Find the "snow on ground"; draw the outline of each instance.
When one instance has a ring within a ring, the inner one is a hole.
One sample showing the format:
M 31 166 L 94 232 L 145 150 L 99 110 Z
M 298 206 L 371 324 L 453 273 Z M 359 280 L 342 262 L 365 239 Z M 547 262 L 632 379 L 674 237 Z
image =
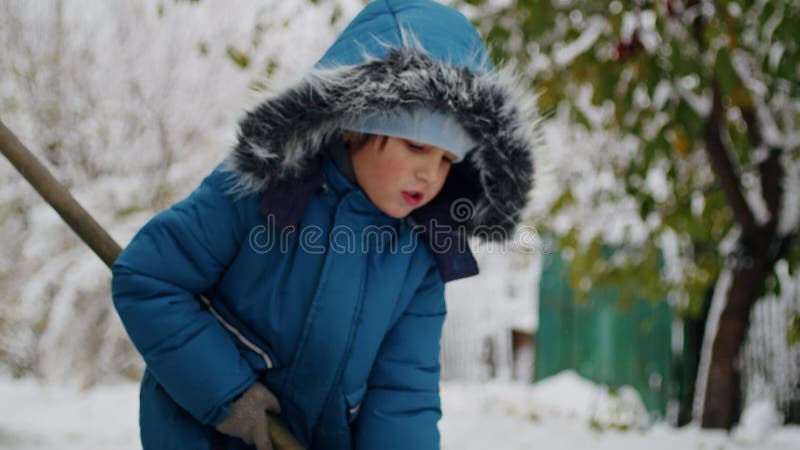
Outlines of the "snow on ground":
M 138 437 L 138 385 L 131 383 L 96 387 L 84 393 L 77 390 L 51 385 L 43 385 L 31 379 L 15 380 L 1 379 L 0 384 L 0 449 L 17 450 L 49 449 L 68 450 L 105 450 L 114 449 L 125 450 L 141 448 Z
M 533 386 L 529 385 L 495 382 L 480 385 L 450 382 L 441 386 L 444 415 L 440 425 L 444 450 L 474 450 L 493 449 L 514 450 L 547 449 L 671 450 L 705 449 L 800 450 L 800 426 L 778 426 L 774 420 L 774 412 L 762 403 L 744 413 L 743 420 L 747 425 L 737 429 L 730 435 L 722 431 L 702 430 L 696 427 L 673 428 L 665 424 L 657 424 L 649 428 L 641 426 L 642 404 L 634 390 L 623 389 L 615 396 L 570 372 L 566 372 L 542 381 Z M 627 431 L 620 430 L 622 424 L 630 425 Z
M 644 429 L 636 425 L 642 402 L 633 393 L 625 390 L 613 395 L 567 371 L 533 386 L 500 382 L 482 384 L 450 382 L 442 384 L 444 417 L 441 423 L 443 450 L 477 450 L 494 449 L 511 450 L 580 448 L 625 450 L 630 449 L 664 450 L 685 449 L 800 449 L 800 426 L 778 427 L 768 404 L 758 404 L 745 412 L 742 420 L 748 424 L 729 435 L 720 431 L 707 431 L 691 427 L 679 429 L 658 425 Z M 28 450 L 33 449 L 85 450 L 114 449 L 126 450 L 139 448 L 137 420 L 137 387 L 134 383 L 101 386 L 84 393 L 64 387 L 44 386 L 32 380 L 16 380 L 0 379 L 0 449 Z M 612 427 L 616 424 L 627 423 L 633 427 L 625 431 Z

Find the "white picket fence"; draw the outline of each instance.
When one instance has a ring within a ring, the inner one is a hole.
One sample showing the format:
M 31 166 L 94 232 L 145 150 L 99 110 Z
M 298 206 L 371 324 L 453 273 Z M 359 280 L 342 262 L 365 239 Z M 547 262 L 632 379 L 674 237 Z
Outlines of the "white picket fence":
M 532 334 L 536 327 L 539 260 L 538 255 L 523 255 L 511 253 L 476 253 L 481 271 L 480 275 L 448 283 L 446 290 L 448 313 L 442 337 L 442 379 L 447 380 L 482 381 L 492 378 L 530 380 L 533 360 L 531 355 L 517 353 L 516 364 L 512 344 L 512 329 Z
M 750 317 L 750 326 L 743 349 L 740 355 L 741 379 L 744 396 L 744 404 L 766 398 L 774 401 L 777 407 L 786 413 L 791 402 L 800 402 L 800 344 L 789 347 L 787 340 L 787 334 L 791 319 L 800 313 L 800 276 L 794 279 L 782 280 L 783 289 L 780 297 L 773 296 L 762 299 L 755 305 Z

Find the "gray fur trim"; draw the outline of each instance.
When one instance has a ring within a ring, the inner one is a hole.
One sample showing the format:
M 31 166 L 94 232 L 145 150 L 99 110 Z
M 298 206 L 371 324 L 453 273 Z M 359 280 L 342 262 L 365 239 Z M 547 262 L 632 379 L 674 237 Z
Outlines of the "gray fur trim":
M 471 233 L 478 227 L 501 227 L 508 232 L 516 225 L 533 186 L 533 150 L 540 140 L 537 131 L 539 122 L 534 95 L 506 69 L 487 74 L 475 74 L 463 68 L 433 59 L 420 50 L 393 49 L 382 59 L 370 59 L 359 65 L 313 70 L 297 85 L 261 103 L 240 122 L 238 143 L 227 161 L 227 169 L 238 174 L 235 190 L 245 192 L 261 192 L 277 181 L 299 174 L 307 161 L 314 157 L 324 143 L 339 132 L 346 118 L 357 118 L 400 107 L 424 105 L 454 115 L 476 143 L 463 162 L 452 166 L 454 170 L 468 164 L 477 174 L 478 194 L 473 197 L 474 213 L 468 224 Z

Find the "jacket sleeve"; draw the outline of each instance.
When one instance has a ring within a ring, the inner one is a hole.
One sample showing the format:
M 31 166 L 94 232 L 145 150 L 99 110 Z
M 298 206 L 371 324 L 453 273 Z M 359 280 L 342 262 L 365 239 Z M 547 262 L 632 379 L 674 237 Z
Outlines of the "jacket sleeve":
M 173 399 L 199 421 L 206 424 L 217 424 L 227 414 L 231 400 L 252 384 L 258 376 L 240 354 L 232 338 L 195 296 L 214 285 L 235 256 L 246 233 L 247 208 L 254 208 L 252 196 L 236 200 L 225 192 L 231 175 L 218 168 L 188 197 L 155 216 L 139 231 L 112 266 L 112 288 L 113 302 L 132 341 L 143 357 L 149 369 Z
M 414 449 L 419 450 L 440 450 L 440 441 L 437 423 L 441 417 L 439 390 L 440 368 L 439 362 L 441 333 L 446 311 L 444 296 L 444 285 L 437 267 L 433 265 L 400 318 L 384 338 L 368 381 L 368 386 L 354 430 L 355 450 L 381 449 L 386 450 Z

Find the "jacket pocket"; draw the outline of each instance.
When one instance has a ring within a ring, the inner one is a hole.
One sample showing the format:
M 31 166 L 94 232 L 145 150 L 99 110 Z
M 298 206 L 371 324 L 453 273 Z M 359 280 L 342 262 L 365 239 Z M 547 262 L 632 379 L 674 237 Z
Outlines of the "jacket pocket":
M 345 393 L 345 398 L 347 418 L 348 424 L 352 424 L 357 418 L 359 414 L 367 387 L 366 383 L 350 393 Z

